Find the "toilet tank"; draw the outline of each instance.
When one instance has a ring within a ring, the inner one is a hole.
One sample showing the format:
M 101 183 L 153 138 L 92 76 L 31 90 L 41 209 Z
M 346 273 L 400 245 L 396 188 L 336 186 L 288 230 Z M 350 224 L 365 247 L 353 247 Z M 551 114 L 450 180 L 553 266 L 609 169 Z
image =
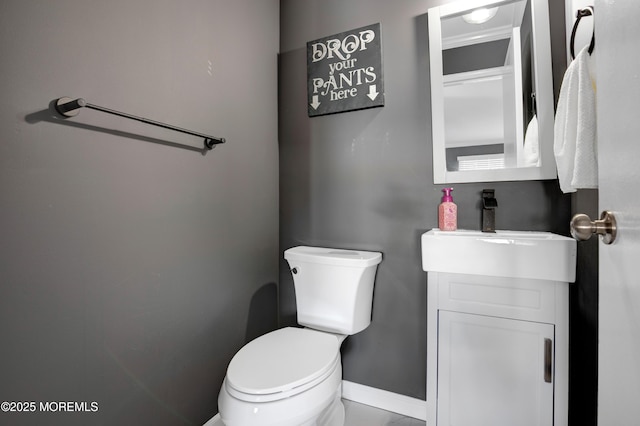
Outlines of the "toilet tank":
M 284 256 L 290 267 L 294 281 L 297 309 L 297 320 L 300 325 L 319 330 L 348 335 L 355 334 L 367 328 L 371 321 L 372 304 L 374 283 L 377 266 L 382 261 L 382 254 L 378 252 L 315 247 L 300 246 L 286 250 Z

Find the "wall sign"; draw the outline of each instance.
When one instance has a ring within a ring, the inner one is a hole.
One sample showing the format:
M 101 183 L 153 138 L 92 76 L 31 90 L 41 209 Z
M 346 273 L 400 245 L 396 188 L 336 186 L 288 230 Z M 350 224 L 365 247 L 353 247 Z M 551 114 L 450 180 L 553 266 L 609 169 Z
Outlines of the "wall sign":
M 308 117 L 375 107 L 384 106 L 384 90 L 382 66 L 380 22 L 378 23 L 316 40 L 307 43 L 308 99 Z

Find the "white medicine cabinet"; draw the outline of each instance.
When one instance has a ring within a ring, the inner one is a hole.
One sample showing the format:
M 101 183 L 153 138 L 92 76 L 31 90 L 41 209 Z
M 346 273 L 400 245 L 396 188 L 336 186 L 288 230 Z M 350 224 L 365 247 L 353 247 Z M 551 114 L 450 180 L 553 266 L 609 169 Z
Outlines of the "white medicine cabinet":
M 479 182 L 521 180 L 552 179 L 557 176 L 553 157 L 553 80 L 551 66 L 550 30 L 547 0 L 458 0 L 428 10 L 431 91 L 434 183 Z

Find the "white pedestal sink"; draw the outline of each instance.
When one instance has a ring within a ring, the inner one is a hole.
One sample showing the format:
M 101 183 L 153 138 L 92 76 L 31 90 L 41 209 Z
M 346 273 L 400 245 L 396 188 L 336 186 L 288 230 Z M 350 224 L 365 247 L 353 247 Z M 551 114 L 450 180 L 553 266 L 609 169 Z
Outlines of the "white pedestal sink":
M 427 425 L 438 426 L 457 424 L 504 426 L 566 426 L 568 422 L 568 319 L 569 283 L 575 280 L 576 240 L 547 232 L 499 231 L 495 233 L 462 230 L 450 232 L 431 230 L 422 235 L 422 268 L 428 272 L 427 291 Z

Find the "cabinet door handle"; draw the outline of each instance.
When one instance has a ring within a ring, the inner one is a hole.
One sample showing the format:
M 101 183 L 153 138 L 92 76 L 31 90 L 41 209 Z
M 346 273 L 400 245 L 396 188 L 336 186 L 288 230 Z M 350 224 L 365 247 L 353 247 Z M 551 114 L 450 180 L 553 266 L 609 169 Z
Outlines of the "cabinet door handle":
M 552 383 L 552 361 L 553 351 L 552 340 L 548 338 L 545 338 L 544 345 L 544 379 L 546 383 Z

